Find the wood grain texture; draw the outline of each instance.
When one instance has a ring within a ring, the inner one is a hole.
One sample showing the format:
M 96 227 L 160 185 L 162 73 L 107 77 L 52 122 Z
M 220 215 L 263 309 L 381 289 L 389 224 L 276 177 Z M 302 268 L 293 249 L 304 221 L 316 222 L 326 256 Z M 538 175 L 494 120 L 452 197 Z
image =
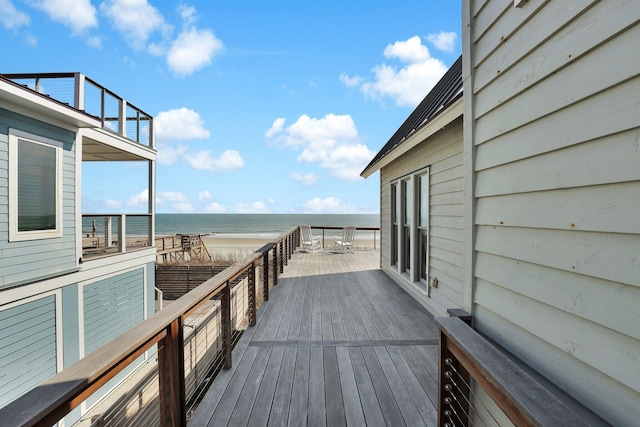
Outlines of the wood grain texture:
M 435 325 L 432 316 L 376 267 L 379 255 L 378 251 L 357 251 L 349 254 L 317 253 L 295 253 L 271 294 L 270 301 L 259 309 L 257 326 L 249 328 L 234 351 L 234 368 L 221 373 L 197 409 L 190 425 L 357 425 L 432 425 L 436 422 L 435 395 L 429 398 L 425 388 L 437 394 L 436 374 L 434 365 L 420 360 L 437 348 Z

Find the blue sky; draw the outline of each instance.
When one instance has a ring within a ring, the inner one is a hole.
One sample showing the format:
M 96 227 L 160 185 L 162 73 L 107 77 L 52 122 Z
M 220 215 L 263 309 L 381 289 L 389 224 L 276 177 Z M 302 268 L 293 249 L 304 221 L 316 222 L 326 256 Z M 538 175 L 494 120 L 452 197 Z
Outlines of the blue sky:
M 0 44 L 4 53 L 0 72 L 81 72 L 156 118 L 157 161 L 157 212 L 296 213 L 379 213 L 379 174 L 365 180 L 358 175 L 461 53 L 460 0 L 382 1 L 216 1 L 180 2 L 141 0 L 0 0 Z M 144 212 L 146 205 L 146 166 L 137 164 L 85 164 L 83 171 L 83 212 Z

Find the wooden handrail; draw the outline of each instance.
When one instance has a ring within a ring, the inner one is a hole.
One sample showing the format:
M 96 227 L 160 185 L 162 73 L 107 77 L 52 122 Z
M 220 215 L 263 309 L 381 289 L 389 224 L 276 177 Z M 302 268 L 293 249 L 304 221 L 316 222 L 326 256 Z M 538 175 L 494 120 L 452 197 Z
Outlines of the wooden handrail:
M 510 420 L 517 426 L 589 426 L 588 422 L 559 399 L 512 360 L 458 317 L 443 317 L 435 319 L 439 326 L 439 392 L 438 425 L 442 427 L 446 425 L 471 425 L 470 416 L 473 412 L 468 407 L 478 403 L 470 394 L 468 379 L 460 381 L 463 387 L 456 387 L 455 381 L 450 381 L 452 374 L 463 379 L 467 374 L 482 389 L 487 393 Z M 454 412 L 459 423 L 451 423 L 445 415 L 446 410 Z M 446 405 L 445 400 L 447 395 L 453 396 Z M 458 413 L 456 403 L 464 406 Z
M 168 426 L 186 426 L 184 380 L 183 327 L 184 319 L 213 297 L 222 294 L 223 323 L 223 340 L 227 343 L 224 349 L 226 369 L 231 367 L 231 314 L 229 306 L 231 284 L 235 279 L 248 272 L 251 277 L 252 271 L 268 252 L 256 252 L 243 260 L 232 265 L 172 303 L 169 307 L 155 314 L 104 345 L 87 356 L 42 383 L 4 407 L 0 409 L 0 419 L 4 425 L 19 426 L 52 425 L 79 405 L 153 346 L 159 344 L 158 364 L 161 406 L 161 424 Z M 284 250 L 285 243 L 298 233 L 298 227 L 294 227 L 281 235 L 273 242 L 269 244 L 270 248 Z M 276 280 L 279 268 L 275 258 L 273 268 L 274 278 Z M 289 250 L 283 254 L 290 258 L 293 252 Z

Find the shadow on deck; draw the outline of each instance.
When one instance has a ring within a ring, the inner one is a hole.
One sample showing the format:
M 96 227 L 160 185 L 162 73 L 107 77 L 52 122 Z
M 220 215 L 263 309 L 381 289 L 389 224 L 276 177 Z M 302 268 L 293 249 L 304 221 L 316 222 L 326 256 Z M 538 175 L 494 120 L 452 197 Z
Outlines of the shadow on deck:
M 233 368 L 220 373 L 193 415 L 190 426 L 225 425 L 435 425 L 437 420 L 437 362 L 438 356 L 437 329 L 432 316 L 379 269 L 379 251 L 368 251 L 340 254 L 325 251 L 318 253 L 295 252 L 269 299 L 259 311 L 257 325 L 247 330 L 233 352 Z

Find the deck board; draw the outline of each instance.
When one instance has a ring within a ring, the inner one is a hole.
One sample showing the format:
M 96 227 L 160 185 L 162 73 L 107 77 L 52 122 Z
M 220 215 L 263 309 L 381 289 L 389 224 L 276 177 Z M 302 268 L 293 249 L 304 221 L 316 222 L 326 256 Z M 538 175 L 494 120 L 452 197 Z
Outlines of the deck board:
M 296 252 L 258 313 L 256 326 L 248 329 L 233 352 L 233 369 L 222 372 L 215 380 L 190 421 L 191 426 L 236 425 L 240 426 L 361 425 L 435 425 L 437 398 L 437 335 L 432 317 L 378 268 L 380 254 L 376 251 L 360 251 L 338 255 L 326 250 L 318 253 Z

